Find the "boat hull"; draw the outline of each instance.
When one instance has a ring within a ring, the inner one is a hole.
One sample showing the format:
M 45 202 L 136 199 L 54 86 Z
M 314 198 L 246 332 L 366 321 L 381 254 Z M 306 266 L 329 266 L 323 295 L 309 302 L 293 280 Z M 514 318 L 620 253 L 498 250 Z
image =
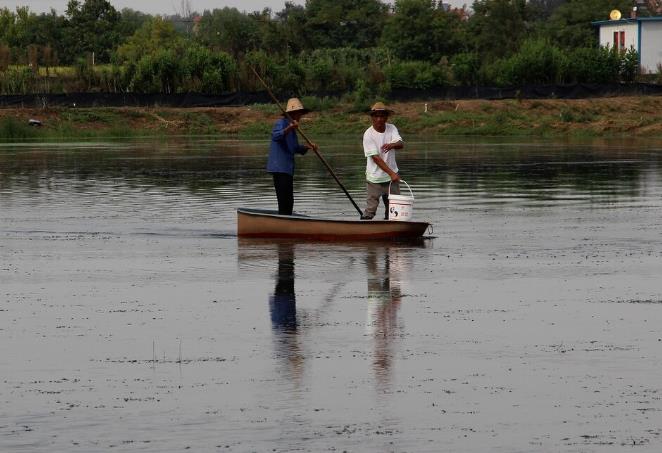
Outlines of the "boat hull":
M 273 211 L 239 208 L 237 212 L 237 234 L 241 237 L 270 238 L 296 238 L 316 240 L 362 240 L 409 239 L 421 237 L 430 226 L 427 222 L 405 222 L 380 220 L 374 221 L 322 219 L 298 215 L 280 215 Z

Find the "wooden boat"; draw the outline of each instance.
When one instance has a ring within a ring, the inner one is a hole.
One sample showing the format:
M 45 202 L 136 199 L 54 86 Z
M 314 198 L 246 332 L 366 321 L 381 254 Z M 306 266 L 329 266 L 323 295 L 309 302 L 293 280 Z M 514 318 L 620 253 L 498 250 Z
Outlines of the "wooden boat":
M 238 219 L 237 228 L 238 237 L 272 238 L 299 238 L 303 239 L 340 241 L 349 240 L 368 240 L 387 239 L 392 240 L 417 238 L 422 236 L 429 227 L 429 222 L 373 220 L 343 220 L 316 218 L 297 214 L 291 215 L 280 215 L 275 211 L 240 208 L 236 210 Z

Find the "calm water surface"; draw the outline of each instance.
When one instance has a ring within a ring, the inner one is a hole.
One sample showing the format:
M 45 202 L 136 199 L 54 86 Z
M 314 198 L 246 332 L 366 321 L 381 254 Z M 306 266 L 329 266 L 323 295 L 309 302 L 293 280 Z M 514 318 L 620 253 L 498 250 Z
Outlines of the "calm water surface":
M 0 145 L 0 452 L 186 451 L 525 452 L 661 451 L 662 445 L 662 226 L 662 142 L 519 142 L 410 139 L 398 158 L 402 175 L 415 192 L 415 218 L 433 223 L 429 236 L 418 243 L 326 243 L 237 240 L 236 207 L 274 208 L 276 204 L 269 176 L 264 171 L 267 142 L 184 140 L 153 142 Z M 295 211 L 334 218 L 357 218 L 356 211 L 313 155 L 298 159 Z M 362 207 L 364 162 L 359 144 L 349 139 L 323 142 L 321 151 Z

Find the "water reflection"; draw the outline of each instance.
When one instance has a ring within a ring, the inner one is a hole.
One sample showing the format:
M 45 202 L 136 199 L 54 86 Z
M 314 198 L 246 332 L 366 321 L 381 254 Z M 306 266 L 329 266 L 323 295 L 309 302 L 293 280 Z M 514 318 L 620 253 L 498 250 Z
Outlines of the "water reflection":
M 370 246 L 366 252 L 367 286 L 367 310 L 366 333 L 373 338 L 373 354 L 372 367 L 375 378 L 376 387 L 378 391 L 389 391 L 393 372 L 393 365 L 396 360 L 397 346 L 398 341 L 404 334 L 404 325 L 399 314 L 402 298 L 402 287 L 406 282 L 406 276 L 411 270 L 411 262 L 405 253 L 413 247 L 424 247 L 425 243 L 421 241 L 417 243 Z
M 277 356 L 283 365 L 283 372 L 290 377 L 297 386 L 301 383 L 304 361 L 301 349 L 301 339 L 298 334 L 298 324 L 297 320 L 294 269 L 294 243 L 277 243 L 278 260 L 274 293 L 269 295 L 269 309 Z
M 241 141 L 192 141 L 136 142 L 47 145 L 0 146 L 0 197 L 29 191 L 35 194 L 52 191 L 54 187 L 69 195 L 98 189 L 97 185 L 108 186 L 110 195 L 126 196 L 136 190 L 177 188 L 187 193 L 246 204 L 266 204 L 264 194 L 272 182 L 264 171 L 264 143 Z M 458 140 L 441 142 L 415 141 L 404 165 L 417 193 L 427 197 L 440 195 L 440 191 L 464 197 L 501 197 L 504 201 L 515 202 L 520 199 L 555 200 L 566 195 L 590 198 L 641 196 L 650 177 L 660 180 L 662 173 L 662 153 L 658 145 L 644 142 L 609 143 L 573 143 L 543 142 L 474 143 Z M 315 159 L 302 161 L 296 189 L 303 209 L 310 203 L 319 209 L 319 197 L 329 193 L 338 195 L 338 203 L 345 207 L 346 201 Z M 343 178 L 349 190 L 364 194 L 362 162 L 341 141 L 325 145 L 332 155 L 334 165 L 345 173 Z
M 238 257 L 243 267 L 272 275 L 273 280 L 267 293 L 268 311 L 277 370 L 282 379 L 295 390 L 303 388 L 306 370 L 310 368 L 311 352 L 304 344 L 316 346 L 310 335 L 318 329 L 324 330 L 329 325 L 338 326 L 337 314 L 348 310 L 354 314 L 346 335 L 369 338 L 364 352 L 369 359 L 366 370 L 373 374 L 375 389 L 381 393 L 389 393 L 396 367 L 399 342 L 405 335 L 405 325 L 400 313 L 403 295 L 413 272 L 418 249 L 425 248 L 428 242 L 422 239 L 403 243 L 325 244 L 323 253 L 325 264 L 320 263 L 319 248 L 312 244 L 285 241 L 271 242 L 263 240 L 239 239 Z M 307 296 L 297 304 L 296 261 L 304 263 L 299 283 L 299 292 L 303 291 Z M 357 300 L 342 292 L 346 284 L 351 287 L 363 288 Z M 331 308 L 344 303 L 350 304 L 339 311 Z M 324 268 L 324 274 L 318 274 L 317 266 Z M 357 322 L 364 326 L 359 329 L 355 327 Z
M 372 366 L 375 374 L 378 389 L 386 390 L 390 381 L 393 359 L 393 341 L 401 327 L 398 317 L 398 311 L 401 300 L 401 293 L 398 279 L 391 279 L 390 270 L 390 251 L 387 247 L 383 252 L 376 249 L 369 250 L 366 262 L 368 270 L 367 288 L 368 306 L 367 333 L 374 338 L 374 353 Z
M 0 390 L 0 443 L 7 450 L 70 450 L 72 440 L 87 450 L 107 450 L 114 445 L 141 446 L 153 452 L 173 440 L 196 451 L 211 450 L 221 437 L 230 448 L 247 451 L 410 450 L 478 451 L 490 440 L 502 451 L 526 451 L 534 444 L 551 451 L 587 447 L 585 433 L 605 434 L 591 443 L 659 440 L 647 427 L 661 404 L 651 398 L 660 386 L 654 378 L 660 359 L 657 305 L 631 301 L 660 301 L 662 264 L 659 218 L 662 210 L 662 150 L 549 147 L 465 146 L 442 143 L 412 145 L 403 165 L 415 187 L 417 217 L 433 222 L 437 238 L 424 248 L 395 244 L 242 243 L 236 236 L 236 206 L 275 207 L 264 165 L 264 147 L 159 149 L 113 149 L 23 152 L 0 149 L 0 318 L 0 356 L 4 375 Z M 301 209 L 312 215 L 354 215 L 350 205 L 315 159 L 303 159 L 299 182 Z M 183 381 L 176 366 L 161 366 L 157 376 L 144 368 L 153 346 L 176 338 L 185 338 Z M 331 164 L 349 176 L 342 181 L 361 198 L 364 179 L 354 145 L 331 147 Z M 114 407 L 121 407 L 124 421 L 107 424 Z M 560 426 L 569 427 L 555 440 L 543 435 Z M 620 430 L 605 432 L 605 419 L 619 422 Z M 495 434 L 494 418 L 506 418 Z M 539 408 L 554 404 L 554 415 Z M 15 423 L 2 414 L 17 414 Z
M 289 243 L 284 244 L 278 244 L 277 248 L 278 252 L 278 263 L 274 293 L 269 298 L 269 303 L 272 325 L 275 330 L 287 333 L 296 333 L 297 328 L 296 309 L 296 298 L 294 290 L 294 245 Z

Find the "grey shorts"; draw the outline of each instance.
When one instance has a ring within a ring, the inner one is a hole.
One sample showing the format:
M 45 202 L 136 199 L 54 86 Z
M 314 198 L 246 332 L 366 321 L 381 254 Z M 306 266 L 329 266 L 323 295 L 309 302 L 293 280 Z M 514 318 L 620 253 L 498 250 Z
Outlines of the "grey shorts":
M 372 218 L 375 216 L 379 203 L 379 199 L 382 198 L 385 208 L 385 214 L 384 218 L 388 219 L 388 203 L 389 183 L 391 186 L 390 190 L 392 194 L 400 194 L 400 187 L 398 182 L 373 183 L 368 181 L 367 184 L 367 191 L 366 208 L 364 212 L 364 218 Z

